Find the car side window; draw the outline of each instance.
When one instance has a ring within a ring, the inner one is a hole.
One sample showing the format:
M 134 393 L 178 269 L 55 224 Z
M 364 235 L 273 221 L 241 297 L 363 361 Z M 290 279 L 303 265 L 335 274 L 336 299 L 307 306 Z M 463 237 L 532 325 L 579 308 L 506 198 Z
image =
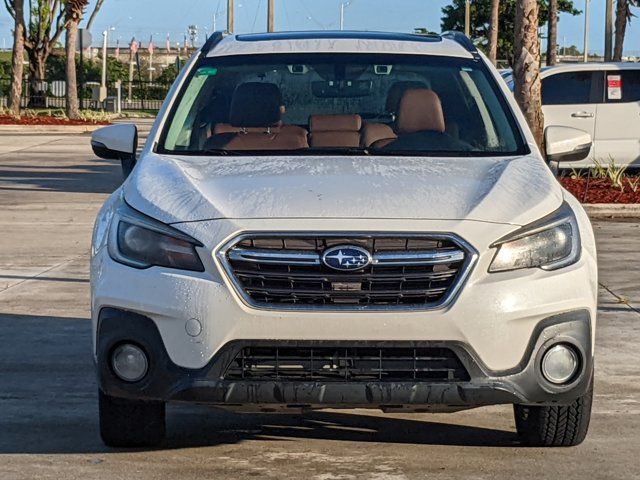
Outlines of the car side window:
M 640 101 L 640 70 L 629 70 L 625 71 L 608 71 L 606 78 L 606 99 L 608 103 L 628 103 Z
M 542 81 L 542 105 L 563 105 L 580 104 L 599 103 L 601 96 L 601 90 L 598 72 L 588 71 L 572 72 L 560 73 L 546 77 Z

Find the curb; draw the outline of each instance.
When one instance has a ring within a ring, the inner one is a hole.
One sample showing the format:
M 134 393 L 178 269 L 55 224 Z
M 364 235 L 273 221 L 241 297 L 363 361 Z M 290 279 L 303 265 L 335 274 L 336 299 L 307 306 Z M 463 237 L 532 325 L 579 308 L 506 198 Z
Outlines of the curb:
M 640 218 L 640 204 L 582 204 L 590 218 Z
M 49 134 L 72 134 L 89 133 L 108 125 L 89 124 L 87 125 L 0 125 L 0 134 Z

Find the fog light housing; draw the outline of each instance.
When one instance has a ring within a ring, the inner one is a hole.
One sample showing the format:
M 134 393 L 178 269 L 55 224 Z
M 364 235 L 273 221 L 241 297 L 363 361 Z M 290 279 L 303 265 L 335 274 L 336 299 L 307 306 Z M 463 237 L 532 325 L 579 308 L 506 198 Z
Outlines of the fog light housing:
M 148 368 L 148 361 L 147 356 L 143 350 L 135 345 L 126 343 L 119 346 L 114 350 L 111 359 L 112 367 L 115 374 L 122 380 L 129 382 L 135 382 L 141 380 L 146 375 Z
M 564 384 L 574 378 L 579 368 L 579 358 L 574 348 L 566 344 L 557 344 L 546 351 L 542 358 L 541 365 L 542 373 L 545 379 L 551 383 L 558 385 Z

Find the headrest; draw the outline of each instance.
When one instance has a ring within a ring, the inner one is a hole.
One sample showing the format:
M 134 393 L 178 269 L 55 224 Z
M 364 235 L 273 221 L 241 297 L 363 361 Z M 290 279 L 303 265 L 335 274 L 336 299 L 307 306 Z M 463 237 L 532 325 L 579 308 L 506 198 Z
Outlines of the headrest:
M 390 113 L 397 113 L 400 101 L 406 90 L 420 88 L 427 88 L 427 86 L 424 82 L 416 81 L 400 81 L 393 84 L 388 90 L 385 110 Z
M 344 115 L 312 115 L 309 119 L 309 126 L 311 132 L 343 131 L 356 132 L 360 131 L 362 124 L 361 116 L 356 114 L 352 115 L 346 114 Z
M 281 118 L 281 109 L 282 102 L 281 93 L 277 85 L 272 83 L 248 82 L 237 86 L 232 97 L 229 120 L 230 124 L 236 127 L 268 127 L 278 123 Z
M 421 88 L 419 89 L 409 89 L 403 95 L 399 105 L 396 126 L 396 130 L 398 134 L 406 134 L 424 131 L 428 131 L 445 132 L 445 124 L 443 112 L 440 100 L 437 94 L 433 91 L 428 89 Z

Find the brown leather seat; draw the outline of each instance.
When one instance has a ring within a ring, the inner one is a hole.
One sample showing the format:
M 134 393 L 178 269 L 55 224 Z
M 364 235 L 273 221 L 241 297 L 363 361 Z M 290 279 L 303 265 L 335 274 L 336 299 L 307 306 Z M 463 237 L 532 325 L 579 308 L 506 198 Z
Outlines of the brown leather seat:
M 433 90 L 421 88 L 419 89 L 408 89 L 403 95 L 399 105 L 395 131 L 399 136 L 406 134 L 414 133 L 424 131 L 444 132 L 446 127 L 441 102 L 439 97 Z
M 274 83 L 248 82 L 237 86 L 233 94 L 230 111 L 229 124 L 218 124 L 214 129 L 214 134 L 207 142 L 205 148 L 210 149 L 241 150 L 292 150 L 304 148 L 308 148 L 307 131 L 301 127 L 291 126 L 283 126 L 281 122 L 282 108 L 282 100 L 279 88 Z
M 400 140 L 405 136 L 423 132 L 431 132 L 444 133 L 446 128 L 442 106 L 439 96 L 432 90 L 424 88 L 418 88 L 414 89 L 409 89 L 405 91 L 399 103 L 397 119 L 395 125 L 395 133 Z M 397 139 L 385 139 L 374 142 L 372 148 L 382 148 L 395 142 Z
M 398 112 L 400 103 L 405 92 L 410 89 L 426 89 L 427 85 L 423 82 L 417 81 L 400 81 L 393 84 L 388 90 L 386 104 L 385 108 L 388 113 L 397 114 Z
M 398 137 L 389 125 L 382 123 L 365 123 L 361 133 L 361 146 L 366 148 L 373 146 L 374 143 L 380 142 L 380 144 L 389 143 Z M 391 114 L 395 120 L 400 102 L 405 92 L 410 89 L 423 88 L 427 88 L 426 83 L 419 81 L 399 81 L 392 84 L 387 93 L 387 97 L 385 107 L 386 112 Z
M 370 147 L 379 142 L 382 143 L 383 141 L 390 142 L 396 139 L 398 137 L 389 125 L 381 123 L 370 123 L 368 122 L 364 124 L 361 133 L 361 146 L 365 148 Z
M 362 120 L 360 116 L 356 114 L 352 115 L 344 114 L 346 115 L 312 115 L 309 119 L 309 127 L 310 133 L 309 142 L 311 147 L 352 147 L 356 148 L 360 146 L 360 132 L 362 125 Z

